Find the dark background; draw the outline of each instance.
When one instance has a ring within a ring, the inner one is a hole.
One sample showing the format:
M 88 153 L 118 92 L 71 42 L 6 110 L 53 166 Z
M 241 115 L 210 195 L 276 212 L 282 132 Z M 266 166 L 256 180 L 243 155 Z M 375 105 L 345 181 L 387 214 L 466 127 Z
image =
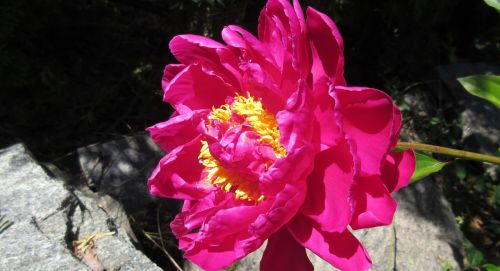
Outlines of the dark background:
M 19 141 L 25 142 L 40 159 L 49 160 L 71 151 L 78 146 L 137 131 L 168 117 L 169 107 L 161 103 L 160 79 L 164 65 L 175 61 L 168 51 L 168 41 L 177 33 L 196 33 L 220 39 L 220 31 L 225 24 L 239 24 L 255 33 L 259 13 L 266 1 L 223 0 L 219 1 L 197 0 L 186 1 L 122 0 L 27 0 L 23 1 L 4 1 L 0 8 L 0 89 L 2 94 L 0 102 L 0 147 Z M 429 91 L 436 91 L 425 82 L 436 80 L 435 66 L 446 63 L 499 60 L 499 15 L 480 0 L 462 0 L 364 1 L 344 0 L 340 1 L 302 1 L 303 6 L 310 5 L 330 15 L 337 23 L 345 40 L 346 76 L 349 84 L 376 87 L 394 94 L 415 82 L 424 82 Z
M 18 142 L 24 142 L 39 160 L 49 162 L 74 151 L 77 147 L 141 131 L 152 124 L 167 119 L 171 111 L 170 107 L 162 102 L 161 78 L 163 67 L 174 60 L 168 49 L 168 42 L 174 35 L 182 33 L 196 33 L 220 40 L 220 31 L 224 25 L 239 24 L 255 34 L 258 15 L 266 1 L 234 0 L 27 0 L 2 0 L 0 6 L 0 148 Z M 390 93 L 403 110 L 406 122 L 411 121 L 413 131 L 425 142 L 452 146 L 457 143 L 461 130 L 457 117 L 457 100 L 442 85 L 435 70 L 438 65 L 453 63 L 482 62 L 498 64 L 500 59 L 500 15 L 481 0 L 398 0 L 380 1 L 356 0 L 314 1 L 302 1 L 303 7 L 310 5 L 332 17 L 337 24 L 344 38 L 346 59 L 345 74 L 348 84 L 376 87 Z M 468 208 L 478 202 L 458 200 L 463 189 L 474 189 L 464 185 L 447 189 L 456 212 L 471 220 L 478 210 Z M 430 106 L 430 113 L 420 117 L 406 105 L 402 97 L 407 92 L 419 93 Z M 485 205 L 490 214 L 482 217 L 490 227 L 487 231 L 495 241 L 499 236 L 497 203 Z M 499 261 L 491 250 L 498 248 L 500 244 L 486 245 L 470 234 L 473 242 L 493 261 Z M 483 172 L 481 166 L 473 163 L 472 170 Z M 493 183 L 498 186 L 498 180 L 485 180 Z

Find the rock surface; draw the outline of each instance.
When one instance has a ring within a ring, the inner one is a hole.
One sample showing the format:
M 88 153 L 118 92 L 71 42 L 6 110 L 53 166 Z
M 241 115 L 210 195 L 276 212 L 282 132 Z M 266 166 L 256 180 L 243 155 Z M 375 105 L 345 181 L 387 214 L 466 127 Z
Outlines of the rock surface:
M 78 159 L 82 170 L 87 180 L 89 186 L 102 194 L 109 195 L 121 203 L 126 211 L 130 214 L 142 211 L 154 200 L 150 194 L 145 184 L 150 174 L 164 153 L 147 135 L 143 134 L 134 136 L 124 137 L 123 139 L 100 143 L 84 147 L 78 149 Z
M 73 241 L 78 240 L 97 233 L 117 232 L 113 235 L 95 240 L 95 250 L 97 257 L 104 267 L 109 269 L 132 270 L 161 270 L 131 244 L 129 236 L 114 222 L 113 216 L 107 213 L 91 198 L 78 191 L 67 190 L 60 181 L 50 178 L 43 169 L 31 156 L 22 145 L 18 144 L 0 151 L 0 213 L 14 223 L 0 234 L 0 270 L 89 270 L 88 266 L 72 255 L 71 250 Z
M 461 235 L 448 202 L 444 198 L 440 188 L 429 179 L 427 179 L 403 189 L 396 194 L 399 205 L 392 225 L 388 226 L 362 230 L 355 232 L 356 236 L 362 241 L 371 256 L 373 264 L 372 270 L 378 270 L 382 271 L 393 270 L 417 271 L 424 270 L 441 270 L 445 267 L 451 267 L 455 270 L 460 270 L 462 259 L 460 252 L 461 244 Z M 253 271 L 258 269 L 264 246 L 257 251 L 244 258 L 232 271 Z M 309 251 L 308 255 L 316 270 L 321 271 L 336 270 L 327 263 Z M 185 271 L 199 271 L 202 270 L 192 263 L 186 262 Z

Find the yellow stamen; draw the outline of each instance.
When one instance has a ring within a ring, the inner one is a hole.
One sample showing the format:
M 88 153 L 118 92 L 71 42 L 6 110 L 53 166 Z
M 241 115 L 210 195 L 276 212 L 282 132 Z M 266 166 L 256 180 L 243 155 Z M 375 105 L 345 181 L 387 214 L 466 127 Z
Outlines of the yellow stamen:
M 287 155 L 286 150 L 279 141 L 280 135 L 277 122 L 275 117 L 264 109 L 260 100 L 255 100 L 248 92 L 246 97 L 236 94 L 234 101 L 230 104 L 225 104 L 217 108 L 212 108 L 212 113 L 207 117 L 210 122 L 209 126 L 220 124 L 226 124 L 232 127 L 245 124 L 251 126 L 255 132 L 260 135 L 259 141 L 272 147 L 278 159 Z M 252 181 L 246 180 L 240 176 L 236 176 L 218 164 L 218 162 L 211 154 L 206 141 L 202 140 L 202 145 L 198 158 L 200 162 L 204 167 L 207 174 L 206 179 L 211 184 L 216 185 L 226 192 L 234 192 L 235 198 L 255 202 L 263 201 L 265 197 L 261 195 L 258 189 L 258 184 Z M 266 163 L 265 167 L 266 169 L 270 166 Z M 245 120 L 242 123 L 241 119 Z

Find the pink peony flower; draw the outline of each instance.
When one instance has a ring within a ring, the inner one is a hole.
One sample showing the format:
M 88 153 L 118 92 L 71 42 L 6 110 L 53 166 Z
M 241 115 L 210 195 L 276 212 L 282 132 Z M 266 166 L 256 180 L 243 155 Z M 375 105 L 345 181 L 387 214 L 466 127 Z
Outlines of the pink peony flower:
M 170 225 L 186 258 L 208 271 L 225 268 L 268 242 L 259 268 L 265 271 L 288 270 L 314 270 L 305 253 L 305 247 L 341 270 L 367 270 L 372 264 L 366 251 L 350 230 L 390 224 L 397 205 L 390 193 L 406 185 L 414 170 L 414 151 L 391 153 L 399 137 L 402 115 L 389 96 L 376 89 L 346 86 L 343 76 L 343 42 L 337 28 L 329 17 L 309 7 L 306 19 L 297 0 L 291 4 L 284 0 L 270 0 L 259 16 L 258 38 L 238 26 L 226 26 L 222 32 L 223 44 L 201 36 L 183 35 L 173 37 L 169 48 L 180 63 L 166 65 L 163 78 L 164 101 L 170 103 L 176 111 L 170 119 L 149 128 L 152 138 L 168 152 L 151 175 L 148 184 L 153 195 L 184 200 L 183 208 Z

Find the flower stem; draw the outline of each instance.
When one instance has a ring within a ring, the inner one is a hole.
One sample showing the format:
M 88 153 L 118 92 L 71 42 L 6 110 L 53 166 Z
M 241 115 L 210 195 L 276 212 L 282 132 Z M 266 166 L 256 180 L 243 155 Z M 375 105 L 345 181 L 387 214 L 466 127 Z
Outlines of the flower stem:
M 464 159 L 491 163 L 495 164 L 500 165 L 500 157 L 471 152 L 449 148 L 420 143 L 414 142 L 398 142 L 397 147 L 406 149 L 413 148 L 414 150 L 423 151 L 442 154 L 456 157 Z

